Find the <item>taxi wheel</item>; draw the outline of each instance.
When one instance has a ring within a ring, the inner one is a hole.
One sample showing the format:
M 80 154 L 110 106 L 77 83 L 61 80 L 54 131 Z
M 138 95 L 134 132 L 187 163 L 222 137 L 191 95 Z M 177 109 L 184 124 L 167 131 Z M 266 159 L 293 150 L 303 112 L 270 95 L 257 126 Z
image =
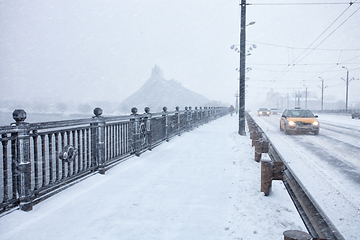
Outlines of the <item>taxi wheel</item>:
M 284 128 L 283 130 L 280 123 L 280 131 L 284 131 Z
M 319 130 L 318 130 L 314 132 L 314 135 L 318 135 L 319 134 Z

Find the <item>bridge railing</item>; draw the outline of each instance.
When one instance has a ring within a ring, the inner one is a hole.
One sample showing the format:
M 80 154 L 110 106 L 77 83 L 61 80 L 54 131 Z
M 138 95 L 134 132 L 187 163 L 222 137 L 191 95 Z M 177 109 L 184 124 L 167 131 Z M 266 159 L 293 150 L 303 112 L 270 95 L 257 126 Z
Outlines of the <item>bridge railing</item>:
M 132 108 L 132 114 L 127 116 L 103 117 L 101 108 L 94 108 L 94 117 L 85 119 L 35 123 L 25 123 L 26 112 L 22 109 L 13 111 L 13 117 L 16 122 L 8 126 L 0 126 L 0 201 L 0 213 L 18 206 L 25 211 L 32 210 L 33 205 L 45 199 L 87 177 L 97 173 L 105 174 L 106 170 L 133 155 L 140 156 L 142 152 L 149 150 L 165 141 L 169 141 L 173 137 L 181 134 L 219 117 L 228 114 L 228 108 L 210 107 L 180 110 L 176 107 L 176 111 L 168 112 L 165 106 L 162 113 L 150 113 L 150 108 L 145 108 L 145 113 L 139 115 L 136 108 Z

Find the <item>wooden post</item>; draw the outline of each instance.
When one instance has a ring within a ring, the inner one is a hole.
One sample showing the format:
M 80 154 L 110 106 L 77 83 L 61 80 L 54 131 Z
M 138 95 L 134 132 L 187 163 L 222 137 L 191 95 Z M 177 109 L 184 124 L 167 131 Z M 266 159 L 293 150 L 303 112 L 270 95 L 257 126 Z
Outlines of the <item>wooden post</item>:
M 305 232 L 297 230 L 288 230 L 283 233 L 284 237 L 284 240 L 308 240 L 312 239 L 311 235 Z
M 272 162 L 269 160 L 262 160 L 261 163 L 261 192 L 264 192 L 264 195 L 267 196 L 269 195 L 271 188 L 273 178 L 272 167 Z

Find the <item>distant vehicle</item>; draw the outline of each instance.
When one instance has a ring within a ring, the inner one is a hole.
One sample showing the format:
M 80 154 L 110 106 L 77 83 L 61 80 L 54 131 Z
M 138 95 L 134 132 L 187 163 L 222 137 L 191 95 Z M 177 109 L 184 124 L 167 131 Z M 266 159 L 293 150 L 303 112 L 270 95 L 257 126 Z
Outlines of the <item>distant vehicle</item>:
M 360 120 L 360 112 L 354 112 L 353 114 L 352 112 L 352 116 L 351 114 L 352 119 L 359 118 Z
M 281 117 L 280 122 L 280 131 L 284 131 L 286 133 L 284 134 L 296 133 L 303 132 L 301 133 L 309 132 L 315 134 L 313 135 L 318 135 L 319 131 L 320 125 L 317 119 L 315 119 L 319 116 L 313 114 L 310 110 L 303 110 L 298 108 L 296 109 L 288 109 L 284 111 Z
M 270 111 L 270 115 L 279 115 L 280 114 L 277 108 L 271 108 Z
M 270 115 L 270 111 L 266 108 L 260 108 L 258 111 L 258 116 L 269 116 Z

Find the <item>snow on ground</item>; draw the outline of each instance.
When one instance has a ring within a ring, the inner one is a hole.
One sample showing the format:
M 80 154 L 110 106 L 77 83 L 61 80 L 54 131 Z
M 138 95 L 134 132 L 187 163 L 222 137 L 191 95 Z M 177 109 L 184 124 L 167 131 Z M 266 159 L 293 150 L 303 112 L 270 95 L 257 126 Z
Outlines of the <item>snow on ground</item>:
M 319 114 L 320 128 L 320 134 L 316 136 L 300 134 L 298 135 L 287 135 L 279 130 L 279 116 L 263 117 L 253 116 L 255 120 L 265 132 L 290 167 L 327 215 L 346 240 L 359 239 L 360 229 L 360 208 L 359 175 L 360 166 L 359 159 L 360 151 L 359 138 L 360 120 L 352 120 L 350 116 L 346 116 L 326 114 Z
M 124 239 L 258 239 L 265 240 L 283 239 L 283 232 L 292 229 L 307 231 L 302 222 L 281 181 L 273 181 L 272 193 L 267 198 L 260 191 L 260 164 L 254 161 L 250 138 L 237 135 L 238 120 L 237 116 L 226 116 L 160 145 L 151 152 L 146 152 L 139 157 L 133 157 L 111 169 L 104 175 L 96 174 L 37 205 L 29 212 L 15 211 L 0 218 L 0 239 Z

